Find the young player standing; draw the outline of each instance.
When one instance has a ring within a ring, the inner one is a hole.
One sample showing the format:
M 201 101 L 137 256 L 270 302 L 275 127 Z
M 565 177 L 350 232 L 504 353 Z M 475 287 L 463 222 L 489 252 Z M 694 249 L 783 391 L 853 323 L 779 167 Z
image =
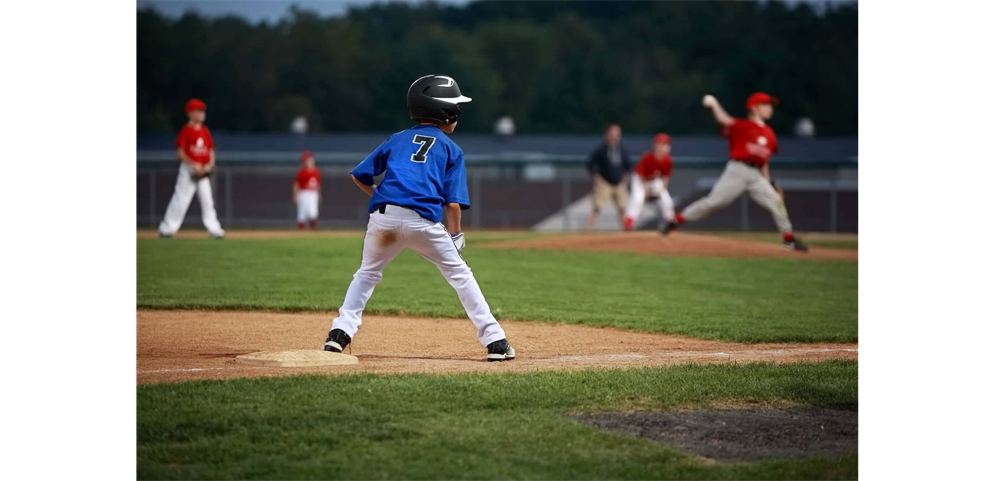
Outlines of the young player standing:
M 369 206 L 370 218 L 364 242 L 362 264 L 355 274 L 323 347 L 325 351 L 340 352 L 353 340 L 360 326 L 363 311 L 375 287 L 382 278 L 382 271 L 404 248 L 409 247 L 436 266 L 456 292 L 467 314 L 476 328 L 479 342 L 488 349 L 487 361 L 502 361 L 515 359 L 515 352 L 506 339 L 505 333 L 493 316 L 470 269 L 459 253 L 466 246 L 460 224 L 461 210 L 470 208 L 463 151 L 446 134 L 454 132 L 460 113 L 459 104 L 472 100 L 462 95 L 456 82 L 451 77 L 430 75 L 418 79 L 408 88 L 407 103 L 410 117 L 420 125 L 392 135 L 351 172 L 354 182 L 372 198 Z M 374 178 L 383 174 L 381 185 L 374 185 Z M 441 222 L 444 212 L 449 230 Z
M 627 232 L 632 230 L 646 200 L 656 198 L 664 223 L 668 223 L 674 219 L 674 203 L 667 189 L 672 171 L 673 160 L 670 155 L 671 149 L 671 140 L 668 134 L 660 133 L 654 137 L 653 149 L 643 155 L 634 170 L 636 174 L 631 177 L 630 196 L 624 220 L 624 228 Z
M 164 237 L 172 237 L 181 226 L 194 193 L 198 193 L 202 214 L 202 221 L 211 238 L 220 239 L 224 237 L 224 232 L 218 220 L 214 205 L 210 176 L 215 170 L 215 154 L 214 145 L 209 130 L 204 124 L 206 113 L 206 105 L 200 99 L 191 99 L 186 105 L 188 122 L 180 131 L 176 141 L 177 154 L 181 163 L 173 195 L 169 203 L 163 219 L 159 226 L 159 236 Z
M 727 205 L 747 191 L 753 200 L 770 211 L 783 239 L 784 247 L 800 251 L 808 251 L 807 246 L 794 234 L 784 202 L 771 183 L 768 161 L 778 150 L 777 140 L 773 130 L 765 122 L 772 117 L 777 99 L 763 92 L 751 94 L 746 103 L 748 120 L 731 117 L 711 94 L 703 97 L 703 106 L 711 111 L 715 119 L 723 128 L 723 136 L 729 139 L 730 161 L 709 194 L 693 203 L 673 220 L 665 225 L 662 231 L 665 235 L 687 220 L 698 220 Z
M 311 151 L 305 151 L 301 156 L 302 166 L 297 175 L 293 187 L 293 194 L 297 209 L 297 225 L 300 230 L 304 230 L 307 223 L 313 230 L 317 229 L 317 223 L 320 199 L 320 186 L 321 178 L 319 170 L 315 166 L 315 159 Z

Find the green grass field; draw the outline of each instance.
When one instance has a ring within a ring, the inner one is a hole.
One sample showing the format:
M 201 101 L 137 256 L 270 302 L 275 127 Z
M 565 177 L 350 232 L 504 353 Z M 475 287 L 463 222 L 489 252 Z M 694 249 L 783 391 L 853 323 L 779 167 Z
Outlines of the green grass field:
M 856 479 L 857 454 L 803 459 L 709 465 L 665 445 L 638 438 L 604 432 L 565 417 L 568 413 L 703 408 L 724 402 L 777 403 L 835 406 L 857 404 L 857 363 L 840 361 L 776 366 L 767 364 L 690 366 L 615 371 L 553 372 L 489 375 L 352 375 L 336 377 L 296 377 L 138 386 L 138 479 L 711 479 Z
M 851 342 L 857 341 L 857 262 L 790 259 L 669 258 L 629 254 L 493 249 L 471 245 L 464 253 L 495 315 L 500 319 L 565 322 L 746 342 L 822 341 Z M 138 240 L 138 308 L 268 309 L 273 310 L 336 310 L 361 259 L 360 237 L 269 240 Z M 449 317 L 465 317 L 455 293 L 432 265 L 411 251 L 405 251 L 387 269 L 368 307 L 370 313 Z
M 575 413 L 649 411 L 767 405 L 856 406 L 858 372 L 855 360 L 818 363 L 678 366 L 624 370 L 513 374 L 300 376 L 137 386 L 138 479 L 856 479 L 857 454 L 714 465 L 661 443 L 604 431 L 567 417 Z M 481 241 L 534 235 L 499 233 L 474 237 L 465 254 L 497 318 L 585 324 L 744 342 L 857 340 L 857 262 L 790 259 L 669 258 L 629 254 L 492 249 L 478 245 Z M 297 238 L 278 240 L 137 240 L 137 304 L 139 308 L 206 309 L 336 310 L 360 261 L 361 236 L 337 238 Z M 431 264 L 406 251 L 387 268 L 366 312 L 448 317 L 465 317 L 456 295 Z

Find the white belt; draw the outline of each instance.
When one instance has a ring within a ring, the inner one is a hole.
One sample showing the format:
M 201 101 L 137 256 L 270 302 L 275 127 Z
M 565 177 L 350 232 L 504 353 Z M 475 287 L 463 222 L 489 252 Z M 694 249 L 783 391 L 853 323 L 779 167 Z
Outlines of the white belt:
M 385 215 L 385 216 L 403 219 L 423 219 L 422 215 L 411 209 L 394 205 L 385 205 L 383 214 L 380 213 L 379 208 L 373 211 L 372 215 Z

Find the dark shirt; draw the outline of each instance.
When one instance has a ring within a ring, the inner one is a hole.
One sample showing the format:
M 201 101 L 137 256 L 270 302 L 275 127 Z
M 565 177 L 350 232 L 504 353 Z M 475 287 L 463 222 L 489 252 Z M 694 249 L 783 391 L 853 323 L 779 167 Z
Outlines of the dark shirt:
M 616 185 L 620 183 L 625 175 L 631 171 L 631 166 L 628 153 L 619 143 L 614 149 L 609 149 L 606 143 L 602 142 L 590 155 L 588 163 L 588 171 L 593 174 L 598 174 L 605 180 L 611 184 Z

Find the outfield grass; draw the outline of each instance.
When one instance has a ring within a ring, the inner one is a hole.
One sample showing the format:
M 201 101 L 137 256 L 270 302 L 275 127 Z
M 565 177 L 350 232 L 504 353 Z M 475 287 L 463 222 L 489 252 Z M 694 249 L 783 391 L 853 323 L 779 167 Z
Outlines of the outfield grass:
M 552 372 L 492 375 L 355 375 L 195 382 L 137 387 L 138 479 L 230 479 L 261 478 L 300 479 L 760 479 L 856 479 L 857 455 L 721 465 L 706 465 L 668 446 L 641 439 L 605 432 L 566 418 L 567 413 L 702 408 L 730 402 L 779 403 L 832 406 L 857 404 L 857 365 L 854 361 L 780 365 L 695 365 L 615 371 Z
M 496 317 L 506 319 L 567 322 L 744 342 L 777 342 L 798 341 L 857 342 L 857 262 L 845 261 L 822 261 L 795 259 L 676 258 L 614 253 L 491 249 L 473 245 L 464 252 Z M 139 308 L 263 309 L 278 310 L 336 310 L 361 259 L 361 238 L 280 239 L 276 240 L 182 240 L 138 239 L 137 304 Z M 434 266 L 408 250 L 389 265 L 366 310 L 371 313 L 448 317 L 465 317 L 458 298 Z

